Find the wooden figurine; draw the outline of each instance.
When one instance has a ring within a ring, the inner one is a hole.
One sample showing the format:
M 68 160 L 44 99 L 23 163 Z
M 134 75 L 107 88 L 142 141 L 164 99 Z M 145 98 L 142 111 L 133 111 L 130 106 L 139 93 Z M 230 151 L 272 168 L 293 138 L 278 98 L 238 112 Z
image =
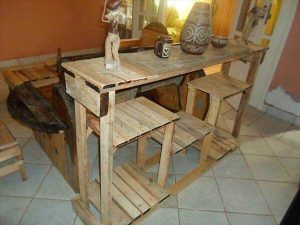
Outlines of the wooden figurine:
M 248 39 L 254 27 L 257 26 L 260 19 L 264 18 L 264 17 L 266 13 L 266 6 L 263 7 L 255 6 L 250 10 L 249 15 L 247 21 L 243 29 L 241 37 L 240 36 L 239 41 L 246 44 L 248 43 Z
M 119 30 L 118 29 L 119 24 L 125 24 L 126 20 L 126 16 L 120 6 L 121 2 L 121 0 L 109 0 L 107 1 L 106 2 L 105 7 L 103 12 L 102 21 L 110 24 L 109 30 L 105 43 L 105 68 L 108 70 L 120 71 L 121 67 L 118 52 L 120 44 Z M 108 13 L 106 15 L 104 14 L 107 9 Z

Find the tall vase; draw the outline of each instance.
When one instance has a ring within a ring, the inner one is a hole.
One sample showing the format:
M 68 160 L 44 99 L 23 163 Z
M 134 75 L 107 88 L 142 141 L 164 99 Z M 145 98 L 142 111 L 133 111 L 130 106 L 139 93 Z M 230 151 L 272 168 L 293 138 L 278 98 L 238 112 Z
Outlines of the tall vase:
M 210 4 L 200 2 L 196 2 L 187 18 L 182 30 L 180 40 L 181 47 L 183 51 L 189 54 L 200 55 L 204 53 L 208 47 L 211 34 L 210 27 Z

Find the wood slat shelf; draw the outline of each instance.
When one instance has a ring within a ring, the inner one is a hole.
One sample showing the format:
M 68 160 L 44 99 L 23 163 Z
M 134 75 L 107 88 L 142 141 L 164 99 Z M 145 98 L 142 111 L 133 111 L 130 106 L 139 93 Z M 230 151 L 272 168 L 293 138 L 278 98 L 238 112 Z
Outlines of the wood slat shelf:
M 155 206 L 170 195 L 169 191 L 159 186 L 145 177 L 142 171 L 132 163 L 129 163 L 124 165 L 116 167 L 113 172 L 112 199 L 113 197 L 112 208 L 112 214 L 111 219 L 112 225 L 126 225 L 130 224 L 141 216 L 147 213 L 151 208 Z M 89 184 L 89 188 L 88 190 L 90 202 L 94 205 L 96 209 L 100 212 L 100 184 L 97 180 Z M 90 212 L 81 204 L 81 199 L 76 198 L 71 201 L 73 201 L 73 207 L 79 216 L 82 214 L 78 213 L 81 209 L 86 215 Z M 90 214 L 90 218 L 95 216 Z M 92 220 L 96 221 L 96 217 Z
M 42 87 L 49 85 L 59 83 L 58 73 L 47 66 L 42 64 L 38 64 L 38 65 L 23 67 L 16 69 L 12 69 L 6 70 L 2 72 L 5 79 L 9 86 L 13 89 L 18 86 L 26 82 L 30 81 L 35 88 Z
M 175 120 L 179 119 L 179 117 L 160 106 L 143 97 L 139 97 L 128 101 L 117 104 L 115 114 L 114 131 L 113 144 L 116 148 L 120 146 L 136 139 L 142 135 L 144 135 Z M 87 123 L 88 127 L 92 129 L 96 133 L 100 136 L 100 127 L 99 118 L 91 114 L 88 114 L 87 119 Z

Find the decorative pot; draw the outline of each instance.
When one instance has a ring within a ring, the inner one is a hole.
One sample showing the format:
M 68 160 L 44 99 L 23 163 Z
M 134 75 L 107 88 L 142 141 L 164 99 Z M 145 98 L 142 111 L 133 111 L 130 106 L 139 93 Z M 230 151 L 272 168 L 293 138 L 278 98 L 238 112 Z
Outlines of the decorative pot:
M 181 47 L 183 51 L 189 54 L 199 55 L 203 54 L 206 50 L 209 44 L 211 34 L 210 27 L 210 4 L 200 2 L 196 2 L 193 7 L 183 27 L 181 34 L 180 41 Z
M 222 48 L 226 46 L 228 44 L 229 40 L 227 37 L 213 36 L 211 36 L 211 43 L 213 47 L 218 48 Z

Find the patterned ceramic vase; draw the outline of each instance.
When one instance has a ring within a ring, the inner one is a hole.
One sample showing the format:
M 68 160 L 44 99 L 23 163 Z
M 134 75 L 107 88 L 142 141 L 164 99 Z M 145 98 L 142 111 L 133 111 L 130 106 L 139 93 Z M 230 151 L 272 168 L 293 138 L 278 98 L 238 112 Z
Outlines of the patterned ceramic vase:
M 200 55 L 204 53 L 208 47 L 211 34 L 210 27 L 210 4 L 200 2 L 196 2 L 193 7 L 183 27 L 181 34 L 180 41 L 181 47 L 183 51 L 189 54 Z

